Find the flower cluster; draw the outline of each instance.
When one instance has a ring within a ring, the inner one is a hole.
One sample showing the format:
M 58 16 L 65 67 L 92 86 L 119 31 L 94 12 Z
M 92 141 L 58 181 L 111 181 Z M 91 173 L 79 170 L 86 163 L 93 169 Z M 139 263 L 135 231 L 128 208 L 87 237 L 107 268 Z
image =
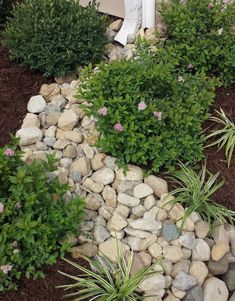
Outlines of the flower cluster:
M 8 147 L 5 151 L 5 155 L 10 157 L 14 156 L 15 153 L 14 150 L 13 150 L 9 148 Z
M 12 270 L 13 266 L 14 265 L 12 265 L 6 264 L 8 265 L 4 265 L 0 266 L 0 270 L 5 274 L 7 274 Z

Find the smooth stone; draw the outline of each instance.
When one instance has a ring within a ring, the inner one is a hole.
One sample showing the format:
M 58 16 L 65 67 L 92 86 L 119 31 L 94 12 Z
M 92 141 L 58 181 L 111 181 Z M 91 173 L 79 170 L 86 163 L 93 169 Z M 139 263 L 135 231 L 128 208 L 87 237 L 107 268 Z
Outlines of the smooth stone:
M 197 238 L 201 238 L 204 239 L 207 235 L 209 232 L 209 226 L 207 222 L 203 221 L 198 221 L 200 222 L 196 223 L 195 228 L 195 233 Z
M 124 171 L 122 168 L 117 170 L 116 174 L 116 178 L 119 180 L 126 181 L 124 180 L 133 181 L 138 181 L 143 180 L 144 177 L 143 170 L 139 167 L 132 165 L 128 165 L 128 170 L 125 174 Z
M 229 301 L 235 301 L 235 291 L 230 298 Z
M 104 185 L 93 181 L 91 178 L 86 178 L 85 181 L 84 181 L 82 186 L 89 190 L 90 191 L 96 193 L 101 193 L 103 191 L 104 187 Z
M 48 148 L 45 142 L 39 141 L 37 141 L 36 144 L 37 149 L 40 150 L 47 150 Z
M 186 295 L 186 291 L 180 290 L 172 286 L 171 289 L 172 292 L 174 296 L 180 299 L 181 299 Z
M 44 98 L 40 95 L 36 95 L 36 96 L 31 97 L 29 103 L 28 101 L 27 110 L 31 113 L 38 113 L 43 112 L 46 106 L 46 102 Z
M 181 230 L 186 231 L 194 231 L 195 225 L 193 221 L 189 218 L 187 217 L 183 222 L 183 219 L 182 219 L 178 221 L 177 222 L 176 224 Z
M 143 261 L 141 256 L 138 253 L 134 252 L 133 254 L 133 258 L 131 270 L 131 275 L 135 274 L 136 273 L 145 267 L 144 261 Z M 130 255 L 131 257 L 131 254 Z
M 95 154 L 91 161 L 92 168 L 95 172 L 96 171 L 104 167 L 105 165 L 104 160 L 105 162 L 106 156 L 104 153 L 98 153 L 96 154 Z
M 133 207 L 139 205 L 140 201 L 140 199 L 136 198 L 124 193 L 119 193 L 117 198 L 118 202 L 129 207 Z
M 152 258 L 150 254 L 145 251 L 142 251 L 138 253 L 141 258 L 143 262 L 145 267 L 149 267 L 150 266 L 152 262 Z
M 178 240 L 181 244 L 181 245 L 185 247 L 185 248 L 192 249 L 195 247 L 196 241 L 194 232 L 186 232 L 186 233 L 180 236 Z
M 180 299 L 175 296 L 174 297 L 174 293 L 173 295 L 172 293 L 169 289 L 167 292 L 167 297 L 163 299 L 165 300 L 163 301 L 180 301 Z
M 152 188 L 148 185 L 144 183 L 143 183 L 136 185 L 134 188 L 134 197 L 139 198 L 143 198 L 148 196 L 152 194 L 153 194 L 153 192 Z
M 139 286 L 140 289 L 145 292 L 152 291 L 157 291 L 165 288 L 166 282 L 165 277 L 160 274 L 156 273 L 149 277 L 148 277 L 142 281 L 142 282 Z
M 111 207 L 116 208 L 117 204 L 117 199 L 116 192 L 113 188 L 109 186 L 105 186 L 103 191 L 102 194 L 103 197 L 106 203 L 106 205 Z
M 212 247 L 211 255 L 212 259 L 212 260 L 217 261 L 219 261 L 225 254 L 229 252 L 229 245 L 226 243 L 222 241 L 218 242 Z
M 89 174 L 91 169 L 90 159 L 89 159 L 85 157 L 82 157 L 74 161 L 70 167 L 70 172 L 80 172 L 82 176 L 85 176 Z
M 54 96 L 60 94 L 60 88 L 58 84 L 57 83 L 53 83 L 51 84 L 43 84 L 40 89 L 39 94 L 43 96 L 44 97 L 46 101 L 51 101 Z
M 225 283 L 221 280 L 215 277 L 210 277 L 210 278 L 206 280 L 203 286 L 204 301 L 227 301 L 228 299 L 229 293 Z
M 151 195 L 147 196 L 144 200 L 144 208 L 145 206 L 146 210 L 150 210 L 152 207 L 156 205 L 156 203 L 157 203 L 155 198 L 154 195 Z
M 225 229 L 224 225 L 217 225 L 212 228 L 211 234 L 213 239 L 214 239 L 215 243 L 222 242 L 227 243 L 225 244 L 229 245 L 229 237 L 228 233 Z
M 123 252 L 124 255 L 128 250 L 129 252 L 129 246 L 121 242 L 116 240 L 115 238 L 111 237 L 103 243 L 99 245 L 99 249 L 100 253 L 104 255 L 109 258 L 112 262 L 116 262 L 118 257 L 118 253 L 117 242 L 119 245 L 120 250 Z
M 227 273 L 223 275 L 222 279 L 224 280 L 229 290 L 230 291 L 234 291 L 235 289 L 235 263 L 230 263 L 229 266 Z
M 167 193 L 168 193 L 168 187 L 167 183 L 164 179 L 151 175 L 144 179 L 144 183 L 150 186 L 153 190 L 155 194 L 159 197 L 161 197 L 162 194 Z
M 220 275 L 221 275 L 227 272 L 229 265 L 229 263 L 226 257 L 223 257 L 222 259 L 216 262 L 217 261 L 210 260 L 208 263 L 208 268 L 211 274 L 215 276 Z
M 122 205 L 118 205 L 118 206 L 115 210 L 116 212 L 122 215 L 122 216 L 127 218 L 129 215 L 130 211 L 129 207 L 126 206 L 121 204 Z
M 159 259 L 159 255 L 160 257 L 163 251 L 162 248 L 158 243 L 155 243 L 151 245 L 148 249 L 149 252 L 151 256 L 157 259 L 158 257 Z
M 106 167 L 99 170 L 92 174 L 91 178 L 96 182 L 100 183 L 104 185 L 106 185 L 110 184 L 114 181 L 115 175 L 114 171 L 111 169 Z
M 184 258 L 184 255 L 181 248 L 177 246 L 165 246 L 167 247 L 163 248 L 163 253 L 165 257 L 165 258 L 170 260 L 174 263 L 178 262 L 179 261 Z
M 166 241 L 170 241 L 175 240 L 179 237 L 180 232 L 178 227 L 175 224 L 165 223 L 163 225 L 163 235 Z
M 61 115 L 58 120 L 58 127 L 62 130 L 67 131 L 71 131 L 77 124 L 79 119 L 75 112 L 71 110 L 65 110 Z
M 80 172 L 78 171 L 70 171 L 70 173 L 69 173 L 71 178 L 72 178 L 75 183 L 81 183 L 82 181 L 82 176 Z
M 187 291 L 186 295 L 183 299 L 183 301 L 203 301 L 203 292 L 202 287 L 198 286 L 196 286 L 192 288 L 188 291 Z
M 195 261 L 209 261 L 210 259 L 210 248 L 206 242 L 202 239 L 196 239 L 196 243 L 194 248 L 192 250 L 192 260 Z
M 132 207 L 132 212 L 135 216 L 141 218 L 139 217 L 143 217 L 144 213 L 145 215 L 146 209 L 143 205 L 140 204 L 134 207 Z
M 55 111 L 57 112 L 52 112 L 48 114 L 47 113 L 46 121 L 49 126 L 52 125 L 57 125 L 58 121 L 58 120 L 60 117 L 62 113 L 60 112 L 59 112 Z
M 190 289 L 196 285 L 197 284 L 197 280 L 193 277 L 187 274 L 183 271 L 179 271 L 176 276 L 172 283 L 172 285 L 176 288 L 184 291 Z
M 130 235 L 141 238 L 142 239 L 143 239 L 149 236 L 150 234 L 149 232 L 141 230 L 137 230 L 130 227 L 127 227 L 123 230 L 129 235 Z
M 114 212 L 114 208 L 106 206 L 105 207 L 104 205 L 100 207 L 99 210 L 99 215 L 101 215 L 105 220 L 109 220 L 112 216 Z
M 177 203 L 175 204 L 174 204 L 169 212 L 169 218 L 174 221 L 176 222 L 181 219 L 182 219 L 183 215 L 184 217 L 185 211 L 182 205 L 178 203 Z
M 146 250 L 157 241 L 157 236 L 153 234 L 151 235 L 150 235 L 141 241 L 141 243 L 140 247 L 141 251 Z
M 141 239 L 137 237 L 131 236 L 129 236 L 125 238 L 124 241 L 130 248 L 133 251 L 140 251 L 140 249 Z
M 198 285 L 202 286 L 209 272 L 207 267 L 204 262 L 197 261 L 193 261 L 190 266 L 189 271 L 189 275 L 193 276 L 197 281 Z
M 64 149 L 63 152 L 63 156 L 69 158 L 73 159 L 77 157 L 77 151 L 75 147 L 76 146 L 69 144 L 71 145 L 67 145 Z
M 44 138 L 43 140 L 46 144 L 47 145 L 52 147 L 55 143 L 56 142 L 56 138 L 46 138 L 48 137 Z
M 82 142 L 83 138 L 83 136 L 81 132 L 77 131 L 73 130 L 75 131 L 68 131 L 64 132 L 64 137 L 65 139 L 78 144 Z
M 122 25 L 122 20 L 120 19 L 118 19 L 116 20 L 110 24 L 109 23 L 108 29 L 113 31 L 117 31 L 115 32 L 119 31 Z
M 53 97 L 51 102 L 51 106 L 52 105 L 58 108 L 60 112 L 63 108 L 64 108 L 67 101 L 66 100 L 62 95 L 57 95 Z
M 112 217 L 109 222 L 108 226 L 110 230 L 115 231 L 119 231 L 125 228 L 128 224 L 124 217 L 118 213 L 116 212 L 115 211 Z
M 38 127 L 39 129 L 40 125 L 40 121 L 37 115 L 36 114 L 28 113 L 27 113 L 23 121 L 23 123 L 21 127 L 22 128 L 29 128 L 34 127 L 32 128 Z
M 16 137 L 19 138 L 20 138 L 19 145 L 22 146 L 30 145 L 35 143 L 40 140 L 41 140 L 42 136 L 42 131 L 38 128 L 34 127 L 36 128 L 22 128 L 16 132 Z
M 190 261 L 185 259 L 181 259 L 183 260 L 179 261 L 172 266 L 172 270 L 171 275 L 174 279 L 180 270 L 181 271 L 182 271 L 186 273 L 187 274 L 188 274 L 190 265 Z
M 93 194 L 88 194 L 88 195 L 85 199 L 85 208 L 87 209 L 96 211 L 97 210 L 102 206 L 103 201 L 102 197 L 99 194 L 95 193 L 91 193 Z
M 103 243 L 105 241 L 110 237 L 110 233 L 109 232 L 106 228 L 106 227 L 100 224 L 99 224 L 94 227 L 94 233 L 95 241 L 99 244 Z
M 130 223 L 129 225 L 133 228 L 139 230 L 148 231 L 152 232 L 153 231 L 160 230 L 162 228 L 162 224 L 154 219 L 146 218 L 139 218 L 141 219 L 137 219 L 131 222 Z
M 93 257 L 97 255 L 98 251 L 98 249 L 96 245 L 92 243 L 89 242 L 77 247 L 73 247 L 71 250 L 72 254 L 72 257 L 75 259 L 80 258 L 80 255 L 84 255 L 88 257 Z

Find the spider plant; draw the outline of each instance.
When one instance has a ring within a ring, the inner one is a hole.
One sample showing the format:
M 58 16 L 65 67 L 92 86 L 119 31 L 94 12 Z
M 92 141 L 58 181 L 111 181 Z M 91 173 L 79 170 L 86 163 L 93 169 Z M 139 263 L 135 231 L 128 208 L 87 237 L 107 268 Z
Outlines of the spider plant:
M 205 221 L 207 221 L 211 229 L 212 223 L 216 220 L 222 223 L 226 220 L 232 224 L 235 216 L 235 212 L 227 209 L 223 206 L 212 201 L 211 196 L 224 184 L 224 180 L 219 181 L 218 178 L 220 173 L 213 174 L 206 169 L 206 164 L 202 166 L 202 169 L 198 173 L 191 168 L 187 166 L 182 163 L 179 163 L 180 169 L 175 172 L 171 178 L 180 186 L 174 190 L 170 194 L 176 197 L 174 200 L 169 203 L 179 203 L 183 204 L 187 208 L 184 215 L 182 219 L 181 228 L 182 229 L 187 217 L 189 217 L 191 213 L 195 211 L 199 213 Z
M 215 116 L 210 117 L 210 120 L 217 123 L 221 126 L 221 128 L 215 131 L 214 131 L 205 138 L 207 139 L 211 138 L 215 138 L 217 139 L 205 147 L 209 147 L 217 144 L 218 148 L 219 149 L 223 149 L 221 148 L 225 147 L 225 155 L 228 163 L 228 167 L 230 166 L 233 153 L 235 144 L 235 125 L 233 121 L 228 117 L 226 115 L 224 111 L 220 108 L 220 112 L 216 111 L 218 115 L 218 117 L 213 117 Z
M 144 279 L 156 273 L 153 269 L 154 266 L 159 263 L 160 259 L 150 267 L 145 267 L 133 274 L 131 274 L 131 270 L 133 262 L 133 251 L 126 261 L 125 256 L 118 245 L 117 250 L 117 264 L 112 263 L 105 255 L 99 256 L 95 259 L 91 259 L 85 256 L 80 256 L 89 263 L 91 267 L 95 268 L 95 272 L 75 263 L 65 259 L 64 260 L 84 273 L 82 275 L 74 276 L 61 272 L 59 272 L 75 281 L 75 282 L 71 284 L 59 286 L 59 288 L 63 288 L 66 291 L 72 289 L 78 290 L 65 296 L 75 297 L 74 301 L 84 300 L 88 297 L 90 301 L 94 300 L 103 301 L 131 301 L 142 300 L 143 296 L 136 290 Z

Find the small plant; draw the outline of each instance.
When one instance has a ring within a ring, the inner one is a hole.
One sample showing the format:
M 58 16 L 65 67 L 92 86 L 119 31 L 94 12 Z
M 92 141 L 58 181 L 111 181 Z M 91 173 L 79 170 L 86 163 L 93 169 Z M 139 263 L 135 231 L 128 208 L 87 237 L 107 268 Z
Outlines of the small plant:
M 172 169 L 177 160 L 194 162 L 203 158 L 203 146 L 202 123 L 208 118 L 208 109 L 214 98 L 214 81 L 207 78 L 203 73 L 189 74 L 178 74 L 175 70 L 172 62 L 155 64 L 151 55 L 146 55 L 144 60 L 115 61 L 108 65 L 100 64 L 97 72 L 93 73 L 92 68 L 86 68 L 83 72 L 78 92 L 79 96 L 85 99 L 92 105 L 86 108 L 87 113 L 94 116 L 97 121 L 96 125 L 101 135 L 97 145 L 105 152 L 110 153 L 114 156 L 119 158 L 119 164 L 133 163 L 151 166 L 153 171 L 158 171 L 164 167 Z
M 212 75 L 220 78 L 223 84 L 230 85 L 235 81 L 235 29 L 234 25 L 235 3 L 224 4 L 224 1 L 196 0 L 188 0 L 182 4 L 180 0 L 173 0 L 171 5 L 167 4 L 163 5 L 162 10 L 163 20 L 167 27 L 167 32 L 168 38 L 165 43 L 166 52 L 171 53 L 178 58 L 178 68 L 184 72 L 194 73 L 197 71 L 204 71 L 208 75 Z
M 214 146 L 212 145 L 217 145 L 219 150 L 225 147 L 225 155 L 228 163 L 228 167 L 230 167 L 230 165 L 232 158 L 235 145 L 235 125 L 233 121 L 227 117 L 224 111 L 220 108 L 220 112 L 216 111 L 219 117 L 213 117 L 215 116 L 210 117 L 210 120 L 214 122 L 219 124 L 222 128 L 215 131 L 214 131 L 206 137 L 206 139 L 217 138 L 219 138 L 205 147 L 207 147 Z
M 33 69 L 43 72 L 45 76 L 62 76 L 71 71 L 75 71 L 79 65 L 85 65 L 98 62 L 102 59 L 105 49 L 106 38 L 105 34 L 106 26 L 106 16 L 97 13 L 95 2 L 90 3 L 86 8 L 81 7 L 78 1 L 73 0 L 69 1 L 65 0 L 26 0 L 13 8 L 13 15 L 6 26 L 5 35 L 5 45 L 9 48 L 11 59 L 24 64 Z
M 179 203 L 183 204 L 187 209 L 185 210 L 185 214 L 182 219 L 181 228 L 182 228 L 187 217 L 189 217 L 191 213 L 195 211 L 198 212 L 209 225 L 211 227 L 212 223 L 216 220 L 222 223 L 227 220 L 232 224 L 235 217 L 235 212 L 227 209 L 223 206 L 212 201 L 211 197 L 224 183 L 224 181 L 218 181 L 219 173 L 213 174 L 206 169 L 206 165 L 203 166 L 201 170 L 197 173 L 191 168 L 181 163 L 179 164 L 180 170 L 174 172 L 172 179 L 180 186 L 171 192 L 171 196 L 172 195 L 177 197 L 171 202 L 172 204 Z
M 131 275 L 131 270 L 133 262 L 133 251 L 127 261 L 117 242 L 117 264 L 112 263 L 105 255 L 98 256 L 96 260 L 87 258 L 86 256 L 80 256 L 89 263 L 91 267 L 95 268 L 96 272 L 90 270 L 72 262 L 64 258 L 64 260 L 84 273 L 82 276 L 74 276 L 61 272 L 60 273 L 75 281 L 75 283 L 66 285 L 58 286 L 66 291 L 72 289 L 77 289 L 77 292 L 66 295 L 66 296 L 75 297 L 74 301 L 85 300 L 83 299 L 89 298 L 89 300 L 106 301 L 106 300 L 113 301 L 129 301 L 142 300 L 143 298 L 136 290 L 143 281 L 148 277 L 156 273 L 152 268 L 160 262 L 161 258 L 157 261 L 152 266 L 143 268 Z
M 0 26 L 4 24 L 6 20 L 6 18 L 10 15 L 12 8 L 14 0 L 0 0 Z
M 59 183 L 58 179 L 48 180 L 47 172 L 54 170 L 55 159 L 49 156 L 47 161 L 34 161 L 28 164 L 21 160 L 21 153 L 17 148 L 15 143 L 0 149 L 0 291 L 17 287 L 17 281 L 22 275 L 35 278 L 44 276 L 40 269 L 43 265 L 55 263 L 60 252 L 63 257 L 64 251 L 70 250 L 70 245 L 65 237 L 70 234 L 77 234 L 77 227 L 80 221 L 83 210 L 83 202 L 78 198 L 72 199 L 68 202 L 65 202 L 63 196 L 68 189 L 68 185 L 63 185 Z

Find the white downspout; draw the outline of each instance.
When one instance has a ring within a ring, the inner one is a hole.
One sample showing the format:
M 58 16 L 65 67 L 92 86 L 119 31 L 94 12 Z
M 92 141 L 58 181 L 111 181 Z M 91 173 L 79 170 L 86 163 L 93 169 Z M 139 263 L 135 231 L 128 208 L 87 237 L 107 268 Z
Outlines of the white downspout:
M 124 21 L 122 27 L 114 39 L 123 45 L 125 45 L 134 41 L 136 34 L 142 24 L 142 28 L 155 28 L 155 12 L 156 14 L 155 5 L 155 0 L 124 0 L 125 8 L 125 16 Z

